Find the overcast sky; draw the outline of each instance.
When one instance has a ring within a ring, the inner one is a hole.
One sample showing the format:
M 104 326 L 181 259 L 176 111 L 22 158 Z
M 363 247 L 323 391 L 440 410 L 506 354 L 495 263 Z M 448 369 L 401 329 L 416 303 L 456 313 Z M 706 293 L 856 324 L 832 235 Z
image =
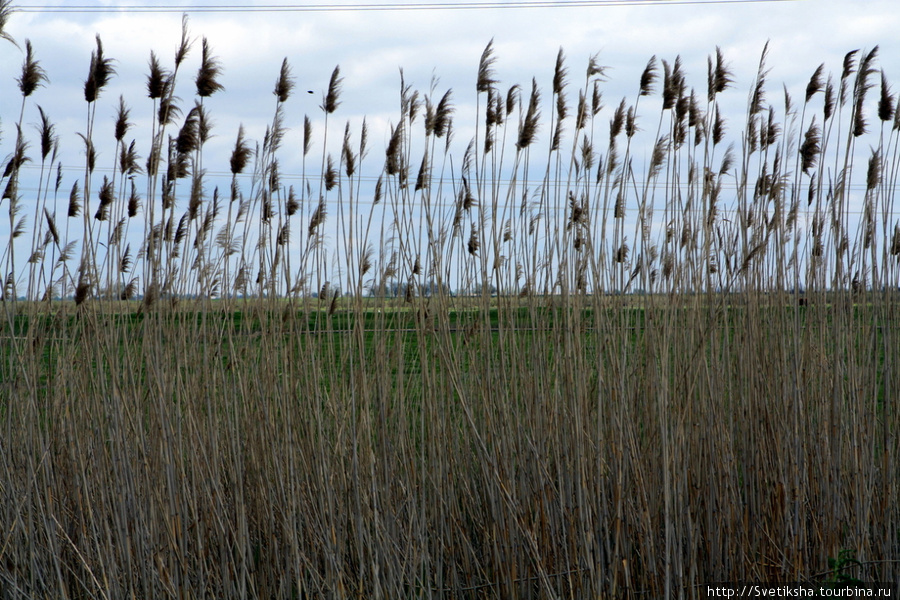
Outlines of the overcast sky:
M 607 105 L 636 92 L 641 71 L 652 54 L 671 62 L 680 54 L 692 85 L 704 89 L 707 56 L 721 46 L 738 79 L 731 97 L 740 111 L 755 72 L 762 47 L 769 40 L 770 85 L 801 90 L 818 64 L 825 62 L 827 70 L 839 72 L 844 54 L 850 50 L 881 45 L 880 64 L 890 76 L 900 72 L 900 14 L 894 0 L 822 0 L 717 2 L 613 6 L 452 10 L 364 10 L 304 12 L 191 12 L 193 6 L 287 4 L 286 0 L 235 3 L 231 0 L 166 2 L 165 6 L 184 6 L 193 38 L 206 37 L 225 70 L 220 80 L 226 90 L 208 100 L 222 146 L 231 146 L 239 123 L 244 123 L 252 134 L 260 135 L 274 108 L 272 89 L 283 58 L 288 58 L 299 86 L 287 106 L 288 126 L 301 124 L 304 113 L 320 119 L 319 105 L 333 67 L 340 65 L 345 85 L 337 118 L 354 120 L 367 115 L 373 129 L 397 117 L 400 67 L 408 84 L 427 93 L 435 76 L 439 92 L 452 87 L 458 108 L 474 103 L 478 60 L 486 44 L 493 38 L 497 56 L 496 70 L 502 86 L 528 84 L 533 76 L 544 89 L 550 85 L 557 52 L 562 48 L 576 86 L 591 54 L 610 69 L 604 91 Z M 74 133 L 85 129 L 82 88 L 97 34 L 101 37 L 106 55 L 115 59 L 116 74 L 98 104 L 98 127 L 106 115 L 110 128 L 119 94 L 124 96 L 135 120 L 148 116 L 152 106 L 144 90 L 149 55 L 152 49 L 169 67 L 180 36 L 181 12 L 139 13 L 123 8 L 119 11 L 89 14 L 60 12 L 51 7 L 68 3 L 26 0 L 15 5 L 27 10 L 12 15 L 6 31 L 22 45 L 29 38 L 51 84 L 35 92 L 26 110 L 25 123 L 37 121 L 35 104 L 41 105 L 59 127 L 63 149 L 80 144 Z M 19 73 L 23 52 L 4 42 L 0 70 L 3 129 L 3 155 L 9 151 L 20 99 L 14 81 Z M 188 60 L 177 91 L 188 106 L 193 95 L 192 81 L 200 55 L 198 42 Z M 78 4 L 117 7 L 133 4 L 116 0 Z M 385 5 L 371 0 L 356 0 L 355 5 Z M 32 12 L 38 5 L 49 10 Z
M 533 76 L 548 95 L 558 49 L 564 49 L 573 87 L 581 85 L 589 57 L 598 53 L 600 63 L 609 67 L 603 88 L 606 107 L 615 106 L 623 96 L 634 99 L 643 68 L 652 54 L 671 63 L 680 54 L 690 86 L 706 91 L 706 58 L 720 46 L 735 72 L 736 84 L 729 97 L 738 117 L 744 113 L 747 95 L 764 45 L 769 42 L 770 89 L 779 93 L 782 83 L 799 96 L 819 63 L 839 76 L 844 55 L 851 50 L 881 46 L 879 65 L 893 82 L 900 71 L 900 13 L 894 0 L 803 0 L 675 3 L 634 1 L 623 5 L 489 8 L 457 10 L 365 10 L 198 12 L 191 7 L 237 4 L 231 0 L 157 3 L 182 9 L 171 12 L 135 12 L 120 0 L 77 3 L 120 9 L 101 13 L 72 13 L 59 10 L 72 2 L 23 0 L 5 27 L 21 48 L 0 40 L 0 114 L 2 130 L 0 156 L 9 156 L 21 101 L 16 84 L 27 38 L 51 83 L 35 92 L 25 110 L 26 135 L 33 135 L 39 104 L 57 126 L 66 168 L 71 161 L 74 178 L 83 162 L 83 145 L 76 133 L 85 130 L 84 82 L 97 34 L 117 72 L 98 102 L 96 138 L 110 137 L 118 96 L 123 95 L 138 126 L 148 124 L 153 106 L 144 91 L 151 49 L 170 69 L 181 31 L 182 10 L 188 14 L 190 34 L 197 42 L 184 66 L 176 92 L 187 108 L 193 104 L 193 80 L 200 57 L 200 39 L 205 35 L 224 70 L 220 80 L 226 89 L 206 101 L 215 125 L 206 165 L 212 171 L 228 171 L 227 158 L 241 123 L 253 139 L 260 140 L 275 108 L 273 88 L 282 60 L 287 57 L 298 85 L 286 106 L 287 148 L 299 149 L 304 114 L 320 125 L 322 96 L 334 67 L 339 64 L 344 81 L 341 105 L 333 118 L 357 127 L 364 116 L 368 119 L 372 146 L 380 152 L 399 113 L 399 70 L 403 68 L 407 83 L 427 94 L 434 79 L 439 93 L 452 88 L 457 111 L 457 143 L 464 148 L 467 142 L 465 116 L 476 100 L 475 82 L 479 58 L 486 44 L 493 38 L 501 90 L 517 82 L 528 87 Z M 100 165 L 111 164 L 113 144 L 98 143 Z M 244 1 L 241 6 L 286 4 L 288 0 Z M 386 6 L 382 1 L 355 0 L 353 5 Z

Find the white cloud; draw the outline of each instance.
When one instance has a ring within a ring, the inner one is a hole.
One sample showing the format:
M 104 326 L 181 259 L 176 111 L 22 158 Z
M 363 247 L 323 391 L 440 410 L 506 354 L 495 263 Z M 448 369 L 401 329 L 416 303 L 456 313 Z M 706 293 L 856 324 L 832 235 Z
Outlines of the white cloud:
M 555 58 L 560 46 L 566 54 L 571 93 L 582 85 L 588 58 L 599 52 L 599 62 L 610 67 L 603 89 L 607 109 L 602 115 L 604 123 L 622 96 L 634 101 L 641 72 L 652 54 L 671 63 L 680 54 L 690 85 L 705 97 L 707 57 L 720 45 L 735 73 L 736 83 L 727 100 L 731 127 L 738 128 L 763 46 L 769 40 L 769 100 L 781 111 L 782 83 L 798 95 L 819 63 L 838 75 L 846 51 L 882 44 L 879 64 L 894 81 L 900 71 L 896 38 L 900 17 L 893 0 L 822 0 L 814 2 L 794 2 L 667 6 L 455 11 L 439 11 L 194 14 L 188 23 L 196 44 L 182 71 L 177 92 L 185 110 L 193 104 L 193 80 L 199 60 L 199 38 L 205 35 L 224 69 L 221 81 L 227 90 L 207 100 L 215 126 L 208 163 L 210 170 L 227 171 L 227 160 L 241 122 L 252 139 L 260 141 L 274 109 L 273 88 L 283 57 L 291 64 L 298 86 L 285 108 L 286 124 L 291 130 L 285 142 L 285 169 L 298 169 L 303 114 L 311 116 L 318 134 L 324 124 L 319 106 L 333 68 L 339 64 L 344 80 L 341 108 L 331 117 L 329 151 L 336 153 L 345 121 L 351 121 L 356 142 L 364 115 L 370 127 L 370 166 L 380 166 L 389 130 L 399 113 L 399 68 L 403 68 L 407 83 L 428 94 L 432 78 L 437 78 L 436 96 L 451 87 L 457 111 L 457 148 L 464 148 L 472 132 L 478 59 L 489 40 L 494 39 L 497 76 L 503 89 L 517 82 L 527 90 L 534 76 L 548 99 Z M 68 165 L 83 162 L 83 146 L 75 134 L 85 129 L 85 106 L 82 89 L 97 34 L 102 38 L 106 55 L 115 59 L 117 73 L 97 105 L 98 135 L 109 137 L 118 96 L 123 95 L 141 132 L 146 130 L 152 107 L 145 90 L 147 63 L 152 49 L 168 69 L 181 34 L 181 14 L 141 14 L 71 15 L 22 13 L 11 18 L 7 31 L 20 42 L 29 37 L 52 84 L 32 97 L 57 123 Z M 3 122 L 0 157 L 10 152 L 20 99 L 13 83 L 23 55 L 11 44 L 0 44 L 0 112 Z M 37 121 L 35 107 L 26 108 L 25 125 Z M 641 128 L 655 128 L 655 117 L 642 115 Z M 323 148 L 314 147 L 310 164 L 317 165 Z M 103 145 L 101 161 L 112 163 L 111 150 Z

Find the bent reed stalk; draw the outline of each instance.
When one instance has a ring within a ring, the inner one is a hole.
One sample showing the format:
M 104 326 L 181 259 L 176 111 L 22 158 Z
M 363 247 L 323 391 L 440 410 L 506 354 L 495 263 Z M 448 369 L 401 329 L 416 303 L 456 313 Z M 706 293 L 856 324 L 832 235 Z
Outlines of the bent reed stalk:
M 73 185 L 68 215 L 58 211 L 48 175 L 59 162 L 52 124 L 44 120 L 39 193 L 32 199 L 18 185 L 29 148 L 21 128 L 2 179 L 14 234 L 6 250 L 0 383 L 0 598 L 599 597 L 698 597 L 700 584 L 715 581 L 823 581 L 834 574 L 828 559 L 852 555 L 850 576 L 873 582 L 900 579 L 900 486 L 897 479 L 898 443 L 900 227 L 895 210 L 900 110 L 883 73 L 876 113 L 867 94 L 877 86 L 877 49 L 848 54 L 839 77 L 817 68 L 802 98 L 769 99 L 765 50 L 741 130 L 728 131 L 721 99 L 735 81 L 721 50 L 710 56 L 705 90 L 692 88 L 680 60 L 650 59 L 634 98 L 603 108 L 604 67 L 591 57 L 580 90 L 570 90 L 564 54 L 559 52 L 548 109 L 538 84 L 501 90 L 491 44 L 482 55 L 474 91 L 415 90 L 401 78 L 400 112 L 382 156 L 348 122 L 336 161 L 321 129 L 321 169 L 293 189 L 280 176 L 292 75 L 286 58 L 275 83 L 276 111 L 262 143 L 255 146 L 238 126 L 226 194 L 208 190 L 210 115 L 203 99 L 219 89 L 220 66 L 204 39 L 196 102 L 177 134 L 176 74 L 191 46 L 186 26 L 171 72 L 151 54 L 148 90 L 154 116 L 147 167 L 139 167 L 125 100 L 120 100 L 113 179 L 102 186 L 100 212 L 88 214 L 98 92 L 112 74 L 99 41 L 92 63 L 84 181 Z M 453 98 L 470 98 L 478 108 L 474 140 L 455 140 Z M 28 229 L 17 212 L 35 206 L 30 267 L 15 271 L 13 246 Z M 321 107 L 326 121 L 338 118 L 342 79 L 335 68 Z M 642 131 L 638 103 L 659 109 L 656 126 Z M 303 157 L 315 142 L 312 120 L 304 117 Z

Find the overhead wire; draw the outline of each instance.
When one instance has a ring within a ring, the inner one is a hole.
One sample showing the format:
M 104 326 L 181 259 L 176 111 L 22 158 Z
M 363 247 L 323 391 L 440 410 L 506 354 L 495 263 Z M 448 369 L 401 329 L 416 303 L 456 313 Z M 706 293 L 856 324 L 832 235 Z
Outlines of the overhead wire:
M 25 13 L 222 13 L 287 12 L 345 12 L 368 11 L 412 11 L 525 9 L 534 8 L 577 8 L 635 6 L 702 5 L 742 4 L 798 2 L 803 0 L 511 0 L 507 1 L 455 2 L 413 2 L 409 3 L 393 2 L 357 3 L 262 4 L 258 5 L 242 4 L 194 4 L 172 5 L 145 4 L 103 5 L 44 5 L 16 6 L 15 11 Z

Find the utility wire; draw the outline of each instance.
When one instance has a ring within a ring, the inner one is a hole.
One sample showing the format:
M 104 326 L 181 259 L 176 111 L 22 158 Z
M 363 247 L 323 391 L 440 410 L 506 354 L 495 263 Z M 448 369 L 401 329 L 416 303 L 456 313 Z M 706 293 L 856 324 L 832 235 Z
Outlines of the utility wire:
M 15 6 L 14 11 L 25 13 L 238 13 L 271 12 L 345 12 L 368 11 L 410 11 L 512 9 L 543 8 L 573 8 L 637 6 L 744 4 L 784 2 L 798 2 L 803 0 L 512 0 L 508 1 L 452 2 L 374 3 L 370 4 L 354 3 L 332 4 L 275 4 L 253 5 L 240 4 L 228 5 L 204 5 L 192 4 L 163 6 L 156 4 L 134 4 L 114 6 L 82 5 L 47 5 Z

